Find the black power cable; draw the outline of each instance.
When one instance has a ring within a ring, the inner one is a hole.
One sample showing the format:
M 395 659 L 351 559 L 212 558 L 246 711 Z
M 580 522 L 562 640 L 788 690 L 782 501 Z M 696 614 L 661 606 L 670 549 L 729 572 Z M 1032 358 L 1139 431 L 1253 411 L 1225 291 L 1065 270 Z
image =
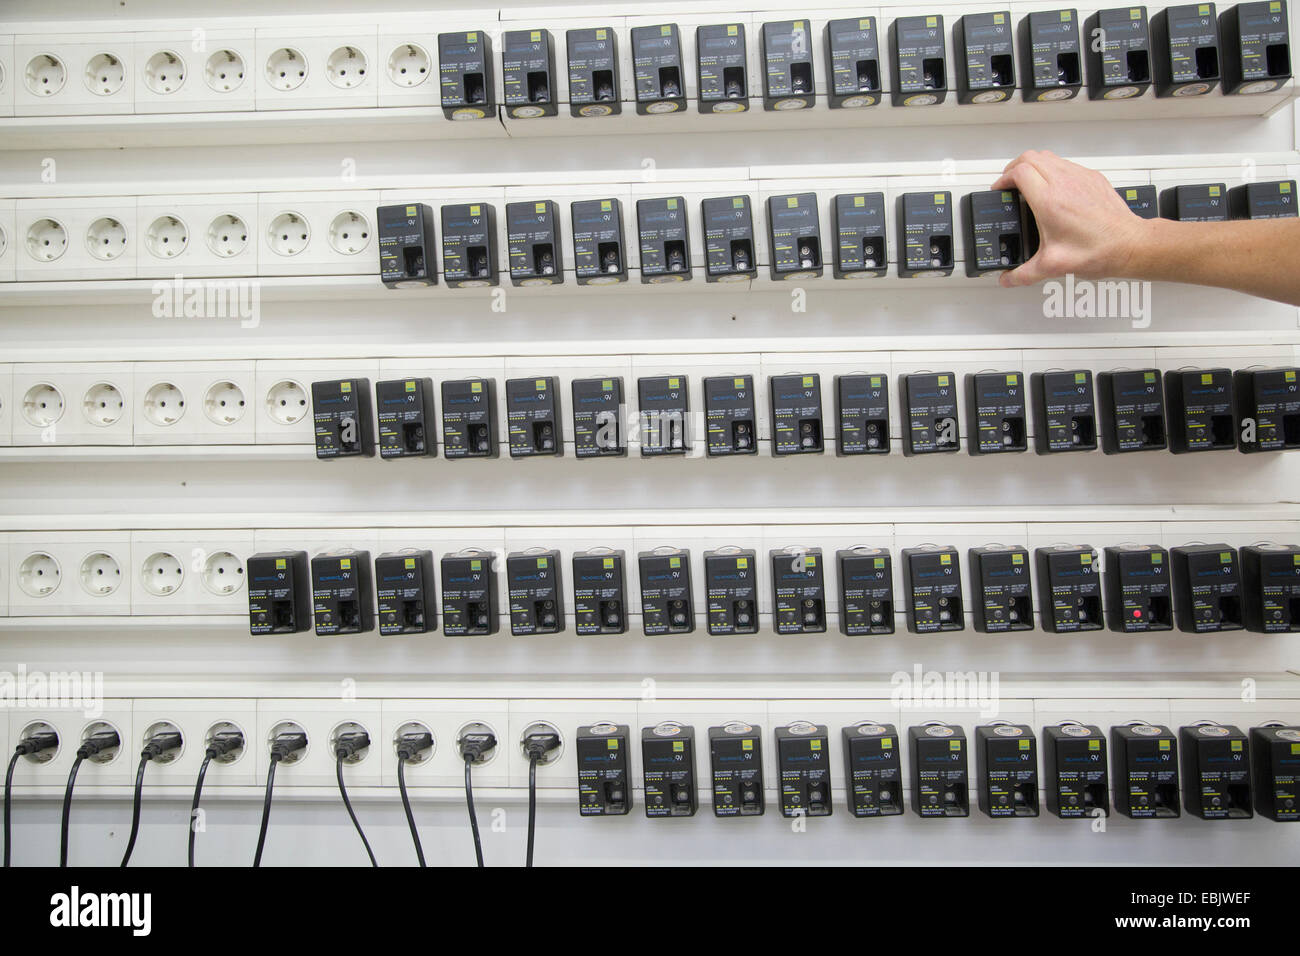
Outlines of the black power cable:
M 16 765 L 21 757 L 35 755 L 58 747 L 58 735 L 54 731 L 33 733 L 20 740 L 8 764 L 5 780 L 3 810 L 3 866 L 7 868 L 11 866 L 11 794 L 13 777 Z
M 68 858 L 71 800 L 78 771 L 83 761 L 94 757 L 108 750 L 120 746 L 120 738 L 116 730 L 103 730 L 95 733 L 82 742 L 78 750 L 67 780 L 61 815 L 61 827 L 59 867 L 66 867 Z
M 207 749 L 197 777 L 190 815 L 188 842 L 188 867 L 194 867 L 194 860 L 197 818 L 202 790 L 207 770 L 211 761 L 227 755 L 243 747 L 245 739 L 241 731 L 223 731 L 213 735 L 212 740 Z
M 308 741 L 305 732 L 285 732 L 278 735 L 271 745 L 270 758 L 261 825 L 253 866 L 260 867 L 268 828 L 276 766 L 289 757 L 305 749 Z
M 365 731 L 353 731 L 340 734 L 335 743 L 336 775 L 339 791 L 345 807 L 369 857 L 372 867 L 378 867 L 377 861 L 351 804 L 345 786 L 343 771 L 345 761 L 368 747 L 371 740 Z
M 477 863 L 480 868 L 485 866 L 480 835 L 473 798 L 471 772 L 473 764 L 484 760 L 486 756 L 496 745 L 495 735 L 490 732 L 465 733 L 457 743 L 465 763 L 465 788 L 466 800 Z
M 182 736 L 178 731 L 159 732 L 150 737 L 142 751 L 135 782 L 133 802 L 132 823 L 127 845 L 120 866 L 125 868 L 129 863 L 139 832 L 142 803 L 142 792 L 145 769 L 149 761 L 155 759 L 168 752 L 179 749 L 182 744 Z
M 529 761 L 529 802 L 526 851 L 526 867 L 531 868 L 533 864 L 536 817 L 536 773 L 539 763 L 546 762 L 549 754 L 560 746 L 560 737 L 555 732 L 538 732 L 527 735 L 522 742 L 523 750 Z
M 418 830 L 413 814 L 407 789 L 404 770 L 406 763 L 414 760 L 420 752 L 433 747 L 433 735 L 428 732 L 410 732 L 399 737 L 396 748 L 398 763 L 397 772 L 400 795 L 415 848 L 419 867 L 427 867 Z

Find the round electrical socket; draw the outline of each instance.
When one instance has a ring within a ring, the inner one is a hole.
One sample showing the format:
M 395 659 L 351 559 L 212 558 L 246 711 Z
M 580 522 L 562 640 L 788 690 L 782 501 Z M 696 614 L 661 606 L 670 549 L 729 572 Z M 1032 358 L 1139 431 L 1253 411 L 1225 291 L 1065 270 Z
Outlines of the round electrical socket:
M 182 87 L 186 77 L 186 67 L 183 59 L 173 51 L 164 50 L 153 54 L 145 64 L 144 81 L 147 87 L 154 93 L 160 95 L 169 95 Z
M 355 255 L 365 250 L 369 244 L 370 224 L 365 216 L 356 211 L 345 211 L 336 216 L 330 223 L 329 242 L 334 251 L 342 255 Z
M 184 566 L 176 556 L 169 552 L 161 551 L 148 555 L 141 568 L 141 581 L 144 588 L 149 594 L 158 597 L 165 597 L 174 593 L 180 588 L 184 577 Z
M 60 258 L 67 249 L 67 232 L 63 225 L 54 219 L 44 218 L 36 221 L 29 228 L 27 234 L 27 248 L 30 256 L 37 261 L 49 262 Z
M 103 597 L 111 594 L 118 588 L 121 578 L 121 568 L 116 558 L 105 552 L 97 551 L 89 554 L 83 559 L 80 569 L 81 584 L 86 593 L 96 597 Z
M 229 551 L 217 551 L 207 556 L 202 569 L 202 580 L 205 587 L 212 593 L 218 596 L 226 596 L 237 592 L 242 586 L 244 578 L 244 568 L 239 559 Z
M 126 249 L 128 239 L 126 229 L 120 221 L 112 217 L 100 217 L 91 223 L 86 235 L 86 247 L 93 257 L 102 261 L 113 261 L 120 257 Z
M 119 743 L 121 739 L 121 731 L 111 723 L 103 720 L 98 720 L 88 723 L 82 730 L 80 743 L 83 743 L 98 733 L 110 731 L 118 734 Z M 110 764 L 115 761 L 121 752 L 120 742 L 118 746 L 108 748 L 89 758 L 89 762 L 105 765 Z
M 156 426 L 166 427 L 173 425 L 183 417 L 185 410 L 185 400 L 182 392 L 174 383 L 162 382 L 154 385 L 144 395 L 143 412 L 146 419 Z
M 56 559 L 46 552 L 34 552 L 26 557 L 20 564 L 18 570 L 18 582 L 24 593 L 33 598 L 43 598 L 55 592 L 61 583 L 61 569 Z
M 240 726 L 230 721 L 218 721 L 209 727 L 204 738 L 204 745 L 205 751 L 212 743 L 218 734 L 229 733 L 239 733 L 246 743 L 248 737 Z M 227 766 L 235 763 L 242 758 L 247 749 L 246 745 L 241 745 L 226 753 L 213 758 L 214 762 Z
M 8 242 L 8 238 L 6 230 L 0 225 L 0 255 L 2 257 L 7 250 Z
M 245 69 L 244 59 L 236 52 L 226 48 L 215 52 L 208 58 L 205 67 L 205 79 L 208 86 L 214 91 L 220 93 L 230 92 L 241 86 L 244 79 Z
M 23 405 L 23 417 L 33 427 L 44 428 L 54 424 L 60 420 L 64 411 L 64 400 L 60 391 L 53 385 L 46 383 L 39 383 L 28 389 L 24 396 Z
M 354 46 L 342 46 L 333 51 L 326 63 L 326 72 L 328 80 L 336 87 L 342 89 L 352 89 L 364 82 L 368 65 L 366 55 Z
M 433 757 L 437 748 L 437 740 L 429 726 L 419 721 L 408 721 L 397 728 L 393 736 L 393 744 L 396 752 L 402 738 L 408 734 L 428 733 L 433 741 L 432 745 L 417 752 L 406 763 L 412 765 L 423 764 Z
M 298 733 L 307 734 L 305 728 L 300 724 L 294 721 L 282 721 L 277 723 L 270 729 L 267 739 L 268 748 L 272 745 L 280 734 L 287 733 Z M 292 754 L 280 762 L 284 766 L 289 766 L 305 758 L 310 751 L 311 738 L 307 735 L 307 744 L 303 749 Z
M 108 427 L 118 422 L 121 418 L 124 406 L 123 396 L 119 389 L 110 383 L 101 382 L 93 385 L 85 392 L 82 404 L 84 416 L 89 423 L 98 427 Z
M 219 381 L 210 386 L 204 396 L 204 410 L 206 417 L 216 425 L 227 426 L 237 423 L 243 416 L 246 405 L 244 393 L 235 383 L 228 381 Z
M 287 211 L 279 214 L 271 221 L 267 235 L 268 245 L 272 252 L 283 257 L 292 257 L 302 252 L 307 246 L 310 235 L 310 229 L 305 219 L 295 212 Z
M 308 392 L 298 383 L 291 380 L 284 380 L 272 386 L 267 392 L 266 401 L 267 412 L 272 419 L 281 425 L 292 425 L 302 420 L 309 412 Z
M 538 721 L 528 725 L 522 732 L 519 739 L 521 751 L 527 761 L 526 740 L 530 735 L 538 733 L 551 733 L 556 735 L 560 742 L 558 747 L 550 751 L 537 762 L 539 766 L 549 765 L 559 760 L 563 753 L 565 746 L 564 738 L 556 726 L 546 721 Z
M 392 82 L 399 87 L 411 88 L 421 85 L 429 77 L 432 61 L 427 51 L 416 43 L 404 43 L 397 46 L 392 52 L 388 60 L 388 69 Z
M 8 77 L 3 63 L 0 63 L 0 93 L 5 91 L 6 84 Z
M 239 216 L 232 214 L 222 214 L 214 219 L 209 225 L 207 232 L 207 244 L 214 255 L 223 258 L 233 258 L 243 252 L 247 246 L 247 226 Z
M 303 54 L 292 48 L 284 47 L 276 50 L 269 56 L 266 65 L 266 76 L 272 88 L 287 92 L 297 89 L 305 80 L 308 68 L 307 62 Z
M 185 751 L 185 737 L 179 726 L 172 721 L 162 720 L 150 724 L 144 731 L 140 742 L 142 749 L 154 735 L 165 733 L 176 733 L 181 735 L 181 746 L 176 749 L 165 751 L 151 761 L 161 766 L 175 762 L 182 757 Z
M 32 754 L 27 754 L 23 757 L 27 762 L 38 765 L 49 763 L 55 759 L 60 753 L 63 741 L 56 728 L 47 722 L 38 720 L 29 723 L 22 728 L 17 739 L 21 740 L 36 734 L 53 733 L 57 740 L 55 748 Z
M 97 95 L 108 96 L 115 94 L 121 90 L 125 82 L 125 67 L 118 57 L 110 53 L 99 53 L 92 57 L 87 64 L 85 75 L 85 82 L 88 89 Z
M 150 224 L 146 232 L 145 241 L 148 251 L 156 258 L 172 258 L 185 251 L 188 241 L 188 230 L 184 222 L 175 216 L 165 215 L 157 218 Z
M 500 738 L 491 726 L 482 722 L 469 722 L 460 726 L 455 735 L 457 743 L 457 751 L 459 755 L 459 744 L 463 737 L 468 734 L 490 733 L 498 740 L 498 746 L 494 746 L 489 750 L 478 760 L 473 765 L 478 766 L 483 766 L 495 760 L 498 755 Z
M 39 54 L 27 62 L 25 70 L 25 82 L 29 92 L 36 96 L 51 96 L 56 94 L 64 87 L 67 77 L 67 71 L 61 60 L 53 54 Z
M 332 758 L 336 751 L 337 743 L 342 734 L 348 733 L 359 732 L 368 734 L 368 730 L 362 724 L 352 721 L 347 721 L 337 724 L 330 732 L 330 748 Z M 371 749 L 368 745 L 348 757 L 344 758 L 344 764 L 350 766 L 360 764 L 369 756 Z

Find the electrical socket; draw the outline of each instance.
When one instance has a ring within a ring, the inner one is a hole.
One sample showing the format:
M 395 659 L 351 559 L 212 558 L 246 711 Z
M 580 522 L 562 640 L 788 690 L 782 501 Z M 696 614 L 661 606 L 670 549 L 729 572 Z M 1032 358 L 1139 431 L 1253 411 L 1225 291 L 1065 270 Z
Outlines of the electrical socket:
M 9 534 L 0 532 L 0 617 L 8 616 L 8 610 L 9 600 L 8 595 L 10 574 L 9 569 Z
M 311 402 L 311 386 L 313 382 L 353 378 L 368 378 L 374 382 L 380 364 L 374 360 L 324 362 L 313 360 L 296 361 L 260 361 L 256 362 L 254 400 L 257 406 L 255 431 L 257 444 L 302 444 L 314 446 L 314 427 Z
M 133 54 L 132 35 L 127 33 L 27 35 L 14 38 L 14 110 L 16 116 L 129 114 L 134 111 L 135 89 L 131 59 Z
M 248 558 L 254 551 L 253 532 L 244 530 L 220 531 L 135 531 L 130 533 L 131 610 L 136 615 L 205 615 L 216 614 L 243 615 L 247 612 L 244 569 Z
M 131 610 L 131 587 L 127 577 L 130 573 L 130 534 L 124 531 L 83 532 L 79 531 L 15 532 L 9 539 L 9 565 L 12 570 L 9 591 L 10 612 L 12 616 L 129 615 Z
M 137 363 L 135 367 L 136 405 L 134 420 L 134 441 L 140 445 L 220 444 L 254 444 L 256 416 L 252 407 L 256 403 L 254 361 L 225 362 Z
M 438 787 L 463 788 L 464 764 L 457 742 L 466 725 L 477 723 L 487 726 L 497 737 L 498 745 L 485 762 L 473 766 L 473 784 L 476 789 L 508 786 L 510 782 L 508 751 L 510 744 L 508 703 L 503 700 L 452 699 L 389 699 L 382 701 L 382 712 L 380 738 L 382 781 L 385 786 L 396 786 L 397 759 L 393 744 L 395 734 L 404 724 L 415 722 L 428 727 L 434 735 L 435 747 L 431 758 L 417 764 L 407 763 L 405 775 L 409 787 Z
M 205 30 L 200 39 L 188 31 L 161 31 L 134 34 L 131 58 L 136 65 L 135 112 L 140 114 L 253 111 L 255 107 L 255 84 L 250 73 L 254 59 L 253 30 Z
M 628 757 L 629 782 L 633 789 L 639 789 L 642 778 L 639 731 L 636 727 L 637 705 L 635 701 L 611 699 L 575 700 L 552 700 L 519 699 L 509 701 L 509 728 L 504 743 L 509 756 L 510 787 L 528 788 L 529 762 L 521 747 L 522 736 L 535 724 L 547 724 L 561 735 L 561 746 L 558 756 L 537 766 L 537 788 L 573 788 L 576 784 L 576 761 L 573 742 L 577 727 L 606 721 L 629 726 Z
M 258 110 L 302 110 L 374 107 L 378 102 L 378 82 L 376 74 L 387 69 L 379 60 L 377 50 L 378 27 L 358 24 L 343 32 L 340 27 L 309 27 L 256 29 L 255 34 L 255 58 L 252 66 L 256 79 L 256 106 Z
M 342 191 L 328 194 L 312 193 L 262 194 L 258 196 L 258 274 L 263 276 L 286 275 L 372 275 L 376 270 L 378 240 L 376 233 L 375 213 L 381 194 L 377 191 Z
M 206 747 L 213 729 L 238 731 L 244 734 L 246 746 L 231 757 L 211 760 L 204 787 L 237 786 L 253 786 L 257 784 L 256 761 L 249 749 L 256 749 L 256 709 L 253 702 L 247 699 L 183 698 L 136 698 L 131 711 L 139 745 L 151 726 L 164 722 L 171 722 L 181 729 L 184 744 L 181 754 L 167 764 L 152 762 L 146 773 L 146 786 L 180 786 L 192 788 L 205 755 Z
M 132 441 L 133 373 L 130 363 L 80 364 L 26 364 L 12 366 L 13 442 L 17 445 L 130 445 Z
M 14 776 L 15 791 L 30 787 L 61 785 L 65 783 L 76 756 L 76 752 L 88 732 L 110 728 L 118 732 L 122 743 L 109 760 L 84 760 L 79 770 L 74 800 L 84 787 L 126 785 L 132 783 L 138 765 L 140 748 L 134 745 L 133 701 L 126 699 L 106 698 L 82 709 L 8 708 L 8 732 L 11 741 L 16 741 L 31 724 L 41 722 L 51 726 L 59 736 L 59 747 L 53 759 L 43 762 L 27 758 L 20 760 Z M 84 698 L 94 697 L 95 689 L 87 683 L 80 688 L 73 685 L 72 692 Z
M 6 365 L 0 365 L 0 447 L 9 446 L 12 442 L 12 426 L 14 415 L 13 390 L 13 375 L 12 366 Z
M 505 378 L 509 379 L 551 376 L 555 377 L 561 413 L 561 435 L 566 447 L 565 455 L 572 455 L 574 440 L 572 385 L 574 379 L 621 377 L 623 381 L 624 409 L 619 423 L 623 438 L 626 442 L 629 425 L 628 409 L 635 408 L 635 389 L 628 390 L 632 372 L 630 357 L 612 355 L 607 357 L 554 356 L 550 357 L 508 357 L 505 362 Z M 498 392 L 504 397 L 504 382 Z
M 371 743 L 358 762 L 344 764 L 345 783 L 351 787 L 379 786 L 384 782 L 381 767 L 385 750 L 391 751 L 391 744 L 381 737 L 381 704 L 380 700 L 314 698 L 310 699 L 261 699 L 256 702 L 255 762 L 257 781 L 264 782 L 269 768 L 269 747 L 273 732 L 278 725 L 289 721 L 300 725 L 309 736 L 306 755 L 291 763 L 281 763 L 276 772 L 276 786 L 336 786 L 336 759 L 331 749 L 331 741 L 336 730 L 343 724 L 356 723 L 371 736 Z
M 135 278 L 137 265 L 136 242 L 136 197 L 103 198 L 22 199 L 16 202 L 15 243 L 21 240 L 23 254 L 17 257 L 15 270 L 17 281 Z
M 0 36 L 0 116 L 14 116 L 14 89 L 16 78 L 14 67 L 14 36 Z
M 187 279 L 208 277 L 257 275 L 259 236 L 256 197 L 248 194 L 205 195 L 139 197 L 137 211 L 137 275 L 142 278 L 172 278 L 179 274 Z
M 15 233 L 16 223 L 16 200 L 0 200 L 0 282 L 15 280 L 17 255 L 19 244 Z

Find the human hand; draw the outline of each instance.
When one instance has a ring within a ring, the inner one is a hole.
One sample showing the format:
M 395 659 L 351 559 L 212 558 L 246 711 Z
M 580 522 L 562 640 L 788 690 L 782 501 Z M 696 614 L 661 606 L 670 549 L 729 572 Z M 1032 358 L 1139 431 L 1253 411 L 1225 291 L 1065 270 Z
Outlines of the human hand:
M 1000 273 L 999 282 L 1004 287 L 1024 286 L 1071 273 L 1081 278 L 1094 279 L 1123 275 L 1146 230 L 1147 221 L 1134 214 L 1105 177 L 1098 172 L 1066 160 L 1049 151 L 1028 151 L 1011 161 L 991 189 L 1017 188 L 1032 209 L 1041 239 L 1037 253 L 1023 265 Z

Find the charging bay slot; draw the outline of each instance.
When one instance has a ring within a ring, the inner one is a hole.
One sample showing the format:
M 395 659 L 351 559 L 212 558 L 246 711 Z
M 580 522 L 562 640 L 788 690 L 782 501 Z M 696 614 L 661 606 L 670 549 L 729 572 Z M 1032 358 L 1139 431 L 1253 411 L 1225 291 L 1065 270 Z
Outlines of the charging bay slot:
M 747 111 L 749 93 L 746 32 L 744 23 L 698 25 L 696 32 L 698 98 L 697 106 L 700 113 L 729 113 Z
M 897 815 L 903 813 L 903 794 L 900 749 L 896 727 L 892 724 L 866 721 L 850 727 L 842 728 L 841 736 L 845 762 L 845 775 L 849 812 L 857 818 Z
M 811 107 L 815 100 L 813 74 L 811 26 L 807 20 L 791 20 L 764 23 L 762 27 L 762 47 L 764 59 L 764 110 L 786 111 Z
M 757 454 L 756 419 L 753 376 L 749 375 L 708 377 L 703 380 L 707 437 L 707 452 L 709 456 L 746 455 Z
M 826 59 L 828 66 L 827 98 L 831 108 L 861 108 L 879 104 L 883 90 L 878 38 L 877 18 L 868 16 L 827 21 L 825 29 Z
M 1300 768 L 1296 759 L 1296 748 L 1300 741 L 1300 726 L 1266 726 L 1250 728 L 1250 748 L 1253 778 L 1254 802 L 1255 809 L 1260 815 L 1277 822 L 1292 822 L 1300 820 L 1300 801 L 1297 797 L 1297 788 L 1300 784 Z
M 755 816 L 763 814 L 765 806 L 762 763 L 761 728 L 741 721 L 733 721 L 723 725 L 708 728 L 709 737 L 714 815 L 720 817 Z
M 511 553 L 506 559 L 506 572 L 512 634 L 517 636 L 561 633 L 565 628 L 565 624 L 559 551 L 551 550 L 538 553 L 529 552 Z
M 1097 726 L 1071 722 L 1043 728 L 1044 776 L 1043 784 L 1045 800 L 1048 810 L 1063 820 L 1109 815 L 1110 807 L 1106 737 Z
M 900 194 L 897 199 L 897 214 L 898 244 L 902 254 L 898 269 L 900 278 L 951 276 L 954 264 L 954 235 L 952 213 L 951 193 L 947 191 Z
M 312 557 L 311 565 L 315 629 L 317 636 L 329 636 L 369 632 L 374 629 L 373 590 L 370 553 L 366 551 L 344 550 Z
M 1173 626 L 1173 607 L 1170 565 L 1167 552 L 1159 546 L 1121 545 L 1106 548 L 1103 580 L 1107 622 L 1110 630 L 1125 633 L 1171 630 Z
M 608 285 L 627 281 L 627 265 L 624 238 L 621 201 L 616 198 L 574 201 L 571 205 L 575 274 L 579 285 Z
M 1014 44 L 1014 32 L 1009 11 L 967 14 L 958 18 L 953 29 L 954 59 L 959 104 L 990 104 L 1009 100 L 1016 87 Z
M 1154 53 L 1156 90 L 1159 97 L 1202 95 L 1211 92 L 1220 82 L 1219 34 L 1215 3 L 1195 3 L 1164 8 L 1151 17 L 1150 26 Z
M 421 202 L 377 207 L 376 211 L 378 223 L 378 241 L 381 281 L 389 288 L 437 285 L 437 262 L 433 216 L 431 207 Z
M 1061 545 L 1035 549 L 1043 630 L 1056 634 L 1103 629 L 1102 587 L 1097 568 L 1096 552 L 1088 545 Z
M 380 381 L 375 384 L 380 456 L 385 459 L 427 456 L 437 456 L 432 380 L 427 378 Z
M 507 235 L 511 281 L 515 286 L 524 287 L 562 284 L 564 279 L 557 205 L 552 200 L 507 203 L 506 207 Z
M 1191 545 L 1172 548 L 1170 554 L 1173 570 L 1175 617 L 1179 630 L 1188 633 L 1202 633 L 1237 630 L 1243 628 L 1243 616 L 1241 579 L 1236 550 L 1225 544 Z
M 263 552 L 250 556 L 247 563 L 250 627 L 250 634 L 255 635 L 296 633 L 311 628 L 312 595 L 308 556 L 305 551 Z
M 1125 202 L 1133 213 L 1144 219 L 1155 219 L 1160 217 L 1158 198 L 1155 186 L 1148 184 L 1129 187 L 1120 187 L 1115 190 Z
M 616 32 L 608 26 L 582 29 L 569 29 L 566 34 L 569 86 L 569 98 L 571 115 L 579 117 L 600 117 L 621 114 L 619 63 Z
M 1300 545 L 1259 544 L 1241 547 L 1240 555 L 1244 594 L 1244 621 L 1248 630 L 1261 633 L 1289 633 L 1300 632 Z
M 495 207 L 488 203 L 446 204 L 441 209 L 444 278 L 448 286 L 455 288 L 479 288 L 498 285 L 498 242 Z
M 1223 60 L 1223 87 L 1226 94 L 1253 94 L 1269 92 L 1280 88 L 1292 75 L 1289 48 L 1289 32 L 1286 4 L 1277 0 L 1258 0 L 1237 4 L 1219 16 L 1219 26 Z
M 495 392 L 495 380 L 476 378 L 441 382 L 444 456 L 450 460 L 464 458 L 495 458 L 499 454 L 497 432 Z
M 1164 189 L 1160 194 L 1160 211 L 1163 218 L 1184 222 L 1220 222 L 1228 220 L 1230 207 L 1225 187 L 1222 183 L 1181 185 Z
M 1228 368 L 1209 369 L 1181 369 L 1165 372 L 1164 379 L 1170 450 L 1175 454 L 1232 449 L 1236 447 L 1233 375 Z
M 838 456 L 870 454 L 888 454 L 890 450 L 889 407 L 887 376 L 863 374 L 836 375 L 834 380 L 837 419 L 836 452 Z
M 440 86 L 441 104 L 447 118 L 453 120 L 470 120 L 496 116 L 492 43 L 489 35 L 481 30 L 438 34 Z
M 1027 451 L 1027 413 L 1022 375 L 1018 372 L 980 372 L 967 374 L 965 378 L 968 409 L 968 452 L 973 455 L 996 454 Z
M 688 551 L 668 548 L 642 552 L 638 556 L 640 578 L 643 630 L 647 636 L 692 633 L 695 626 L 691 576 L 691 559 Z
M 374 457 L 375 446 L 369 379 L 357 378 L 311 383 L 316 458 L 323 460 L 347 457 Z
M 636 108 L 638 114 L 662 114 L 685 110 L 686 102 L 682 52 L 679 31 L 676 24 L 651 25 L 631 28 L 631 41 L 635 80 Z
M 808 816 L 813 817 L 830 816 L 832 811 L 829 740 L 826 726 L 803 721 L 797 721 L 789 725 L 775 728 L 775 742 L 780 791 L 780 809 L 784 817 Z
M 816 193 L 801 194 L 769 197 L 767 203 L 769 238 L 771 250 L 770 276 L 775 281 L 804 280 L 819 277 L 824 273 Z
M 824 448 L 820 375 L 815 373 L 808 375 L 775 375 L 769 377 L 773 455 L 780 456 L 802 454 L 821 454 Z
M 643 782 L 646 816 L 652 818 L 693 816 L 697 812 L 698 800 L 696 775 L 695 732 L 692 726 L 666 721 L 652 727 L 644 727 L 642 733 Z
M 437 629 L 437 605 L 433 556 L 429 550 L 414 550 L 382 554 L 375 558 L 375 581 L 378 603 L 379 632 L 381 636 L 428 633 Z
M 893 106 L 919 107 L 941 103 L 947 96 L 946 46 L 944 32 L 944 19 L 942 15 L 898 16 L 890 24 L 888 35 L 895 85 L 891 93 Z
M 879 192 L 836 195 L 833 201 L 835 213 L 834 232 L 836 239 L 832 276 L 837 279 L 855 279 L 883 276 L 888 272 L 887 233 L 884 193 Z
M 910 727 L 908 732 L 911 757 L 911 791 L 914 812 L 921 818 L 964 817 L 969 816 L 968 767 L 965 732 L 960 725 L 934 723 Z
M 1225 819 L 1247 819 L 1253 817 L 1251 777 L 1251 751 L 1248 736 L 1235 726 L 1216 724 L 1199 724 L 1180 728 L 1179 743 L 1184 806 L 1188 812 L 1204 820 Z
M 1096 409 L 1091 371 L 1082 370 L 1033 372 L 1031 386 L 1038 426 L 1036 433 L 1036 453 L 1043 454 L 1091 451 L 1097 449 Z
M 961 198 L 966 228 L 966 274 L 973 277 L 991 272 L 1015 268 L 1024 262 L 1025 242 L 1021 216 L 1021 200 L 1017 190 L 972 191 Z
M 894 633 L 894 598 L 891 562 L 888 550 L 865 547 L 838 550 L 836 554 L 838 578 L 840 589 L 840 630 L 846 636 Z
M 484 636 L 494 634 L 498 631 L 498 612 L 496 572 L 493 567 L 493 556 L 490 552 L 472 551 L 467 553 L 445 555 L 441 561 L 443 628 L 445 636 Z
M 598 723 L 579 727 L 575 737 L 579 810 L 582 816 L 625 815 L 631 810 L 632 801 L 628 744 L 630 733 L 626 724 Z
M 689 235 L 689 216 L 684 196 L 637 200 L 636 204 L 642 283 L 657 284 L 686 281 L 692 278 L 691 253 Z
M 706 247 L 706 282 L 731 282 L 754 278 L 757 274 L 752 210 L 748 195 L 710 198 L 702 200 L 702 215 Z
M 560 424 L 560 401 L 555 376 L 510 379 L 506 383 L 506 408 L 510 456 L 516 458 L 543 456 L 562 456 L 563 452 Z
M 1151 46 L 1149 24 L 1145 7 L 1123 7 L 1099 10 L 1086 18 L 1084 34 L 1088 39 L 1086 50 L 1089 95 L 1091 99 L 1120 100 L 1143 95 L 1151 84 Z
M 725 550 L 708 551 L 704 554 L 708 631 L 712 635 L 753 634 L 758 632 L 757 578 L 758 572 L 754 550 L 735 549 Z
M 1300 368 L 1274 368 L 1270 369 L 1238 369 L 1233 374 L 1239 452 L 1252 453 L 1300 449 Z
M 955 547 L 924 546 L 902 549 L 904 584 L 907 603 L 905 608 L 908 629 L 914 633 L 928 633 L 964 630 L 964 620 L 959 559 Z
M 639 425 L 639 444 L 641 457 L 654 457 L 666 455 L 686 455 L 689 449 L 689 392 L 687 375 L 642 377 L 638 379 Z
M 502 35 L 502 61 L 505 109 L 510 118 L 524 119 L 557 115 L 554 50 L 552 37 L 548 29 L 505 31 Z
M 1097 379 L 1099 394 L 1103 452 L 1110 454 L 1166 449 L 1168 445 L 1166 430 L 1164 394 L 1161 372 L 1157 369 L 1100 372 Z
M 622 550 L 582 552 L 573 556 L 573 580 L 576 632 L 581 635 L 606 634 L 621 634 L 627 631 L 627 609 L 625 563 L 625 554 Z
M 899 384 L 906 417 L 903 432 L 903 449 L 905 456 L 958 451 L 960 446 L 958 395 L 953 372 L 936 373 L 909 373 L 901 376 Z
M 1036 740 L 1029 726 L 1003 723 L 976 727 L 976 762 L 979 785 L 978 800 L 980 810 L 992 819 L 1037 817 L 1039 813 L 1038 770 Z
M 617 376 L 606 378 L 574 379 L 571 384 L 575 449 L 575 457 L 581 458 L 626 456 L 627 450 L 622 420 L 624 408 L 623 379 Z
M 1032 630 L 1034 626 L 1032 588 L 1029 557 L 1026 549 L 1016 546 L 989 545 L 969 549 L 968 560 L 972 579 L 973 625 L 976 632 L 987 633 Z
M 1030 12 L 1021 19 L 1019 27 L 1019 42 L 1022 60 L 1023 99 L 1027 102 L 1058 101 L 1073 98 L 1082 89 L 1083 65 L 1077 15 L 1074 9 L 1055 10 Z
M 826 600 L 821 549 L 803 549 L 773 550 L 769 554 L 772 576 L 774 604 L 774 625 L 777 634 L 824 633 L 826 629 Z
M 1115 810 L 1133 819 L 1180 817 L 1178 773 L 1178 741 L 1168 728 L 1160 725 L 1139 723 L 1111 727 L 1111 744 L 1113 767 L 1113 802 Z
M 1229 191 L 1229 203 L 1232 219 L 1254 219 L 1295 218 L 1300 214 L 1297 210 L 1297 189 L 1295 180 L 1249 183 L 1231 187 Z

